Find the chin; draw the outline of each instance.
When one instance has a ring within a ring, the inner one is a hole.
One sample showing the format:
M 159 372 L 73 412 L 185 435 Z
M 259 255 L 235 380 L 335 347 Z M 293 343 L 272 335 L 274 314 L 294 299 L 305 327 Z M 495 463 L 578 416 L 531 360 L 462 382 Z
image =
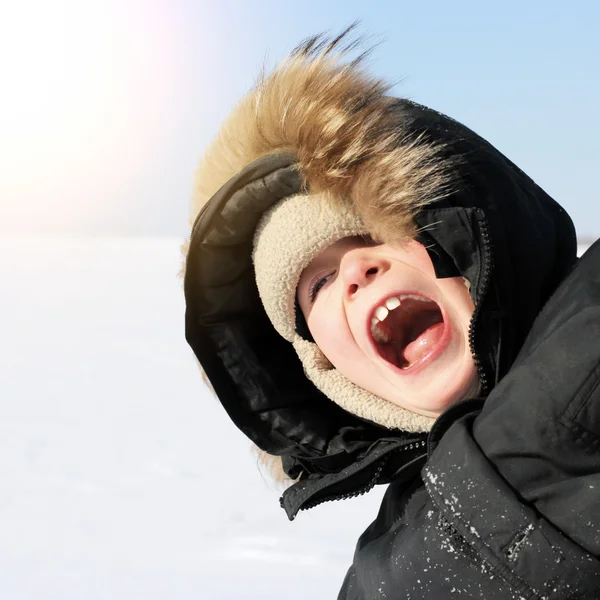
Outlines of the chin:
M 438 384 L 434 390 L 428 390 L 427 394 L 427 398 L 423 398 L 417 405 L 407 406 L 408 410 L 429 417 L 438 417 L 450 407 L 464 400 L 477 397 L 480 390 L 480 383 L 477 374 L 471 373 L 466 382 L 459 386 L 452 386 L 451 383 L 455 383 L 455 380 L 446 385 L 442 384 Z M 453 390 L 449 393 L 448 389 Z
M 472 398 L 477 397 L 480 389 L 480 384 L 477 372 L 473 373 L 470 373 L 466 380 L 462 385 L 457 387 L 454 392 L 450 395 L 446 401 L 442 403 L 442 411 L 459 402 Z M 447 391 L 448 387 L 445 388 Z

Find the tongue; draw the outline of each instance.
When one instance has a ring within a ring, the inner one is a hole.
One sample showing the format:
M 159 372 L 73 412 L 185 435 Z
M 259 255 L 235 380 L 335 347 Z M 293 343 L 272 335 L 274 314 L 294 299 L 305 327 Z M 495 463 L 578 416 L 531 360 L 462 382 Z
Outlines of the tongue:
M 402 352 L 402 356 L 407 365 L 411 365 L 419 360 L 423 357 L 438 343 L 442 336 L 444 327 L 443 321 L 434 324 L 425 330 L 413 341 L 406 346 Z

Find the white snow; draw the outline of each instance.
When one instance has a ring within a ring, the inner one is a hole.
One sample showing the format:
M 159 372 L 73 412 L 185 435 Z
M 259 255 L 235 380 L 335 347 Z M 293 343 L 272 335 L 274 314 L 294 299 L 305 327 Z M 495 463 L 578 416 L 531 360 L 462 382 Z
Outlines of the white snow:
M 203 386 L 195 360 L 184 339 L 184 307 L 181 283 L 176 276 L 180 261 L 178 239 L 109 239 L 3 238 L 0 247 L 0 598 L 15 600 L 147 600 L 334 599 L 351 560 L 357 537 L 376 515 L 383 488 L 359 499 L 321 506 L 289 523 L 278 503 L 279 494 L 260 474 L 246 438 L 232 425 L 220 405 Z
M 152 600 L 157 599 L 198 600 L 335 598 L 351 559 L 357 537 L 375 516 L 383 490 L 376 490 L 364 498 L 321 506 L 290 523 L 278 503 L 279 492 L 261 476 L 246 438 L 233 426 L 218 402 L 204 387 L 195 360 L 184 339 L 184 307 L 181 283 L 176 277 L 180 261 L 178 239 L 109 239 L 3 238 L 0 247 L 0 598 L 15 600 Z

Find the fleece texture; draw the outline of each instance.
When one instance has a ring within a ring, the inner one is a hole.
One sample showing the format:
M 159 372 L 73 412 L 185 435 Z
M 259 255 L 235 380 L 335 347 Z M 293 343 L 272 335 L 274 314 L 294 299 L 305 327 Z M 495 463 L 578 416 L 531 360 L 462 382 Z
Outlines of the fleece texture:
M 258 225 L 254 238 L 253 260 L 257 285 L 264 308 L 275 329 L 289 342 L 293 342 L 296 336 L 295 327 L 295 296 L 298 283 L 302 272 L 308 264 L 326 248 L 342 238 L 367 234 L 367 230 L 359 216 L 347 206 L 332 206 L 322 194 L 309 195 L 299 194 L 281 201 L 265 213 Z

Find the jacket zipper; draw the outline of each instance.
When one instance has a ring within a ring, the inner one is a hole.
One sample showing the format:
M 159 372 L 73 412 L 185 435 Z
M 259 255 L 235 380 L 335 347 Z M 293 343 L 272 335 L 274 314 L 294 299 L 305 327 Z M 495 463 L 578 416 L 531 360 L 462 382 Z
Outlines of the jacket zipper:
M 385 457 L 381 461 L 370 480 L 363 486 L 352 491 L 341 494 L 334 494 L 305 503 L 298 511 L 308 510 L 326 502 L 343 500 L 361 496 L 369 492 L 377 483 L 386 464 L 391 456 L 399 452 L 421 448 L 426 446 L 426 440 L 411 443 L 392 451 Z M 396 475 L 417 461 L 427 456 L 427 453 L 421 454 L 398 470 Z M 282 504 L 283 496 L 280 500 L 280 504 Z
M 489 379 L 487 371 L 477 351 L 476 344 L 476 324 L 479 318 L 485 296 L 487 295 L 493 267 L 492 245 L 486 220 L 485 217 L 478 219 L 481 235 L 482 257 L 483 257 L 480 289 L 480 293 L 473 311 L 468 330 L 468 341 L 470 350 L 478 373 L 481 386 L 479 396 L 485 396 L 489 390 Z M 451 407 L 441 414 L 437 419 L 430 430 L 427 443 L 428 447 L 428 455 L 431 455 L 437 442 L 438 437 L 437 432 L 440 428 L 445 430 L 447 418 L 447 413 L 452 413 L 455 407 Z
M 482 241 L 482 246 L 484 261 L 482 266 L 483 270 L 481 278 L 481 293 L 474 311 L 469 325 L 468 336 L 469 345 L 479 375 L 481 386 L 480 394 L 483 395 L 489 390 L 489 381 L 488 374 L 480 358 L 476 348 L 476 344 L 475 325 L 479 317 L 484 299 L 488 291 L 493 265 L 492 246 L 487 221 L 483 217 L 479 222 Z

